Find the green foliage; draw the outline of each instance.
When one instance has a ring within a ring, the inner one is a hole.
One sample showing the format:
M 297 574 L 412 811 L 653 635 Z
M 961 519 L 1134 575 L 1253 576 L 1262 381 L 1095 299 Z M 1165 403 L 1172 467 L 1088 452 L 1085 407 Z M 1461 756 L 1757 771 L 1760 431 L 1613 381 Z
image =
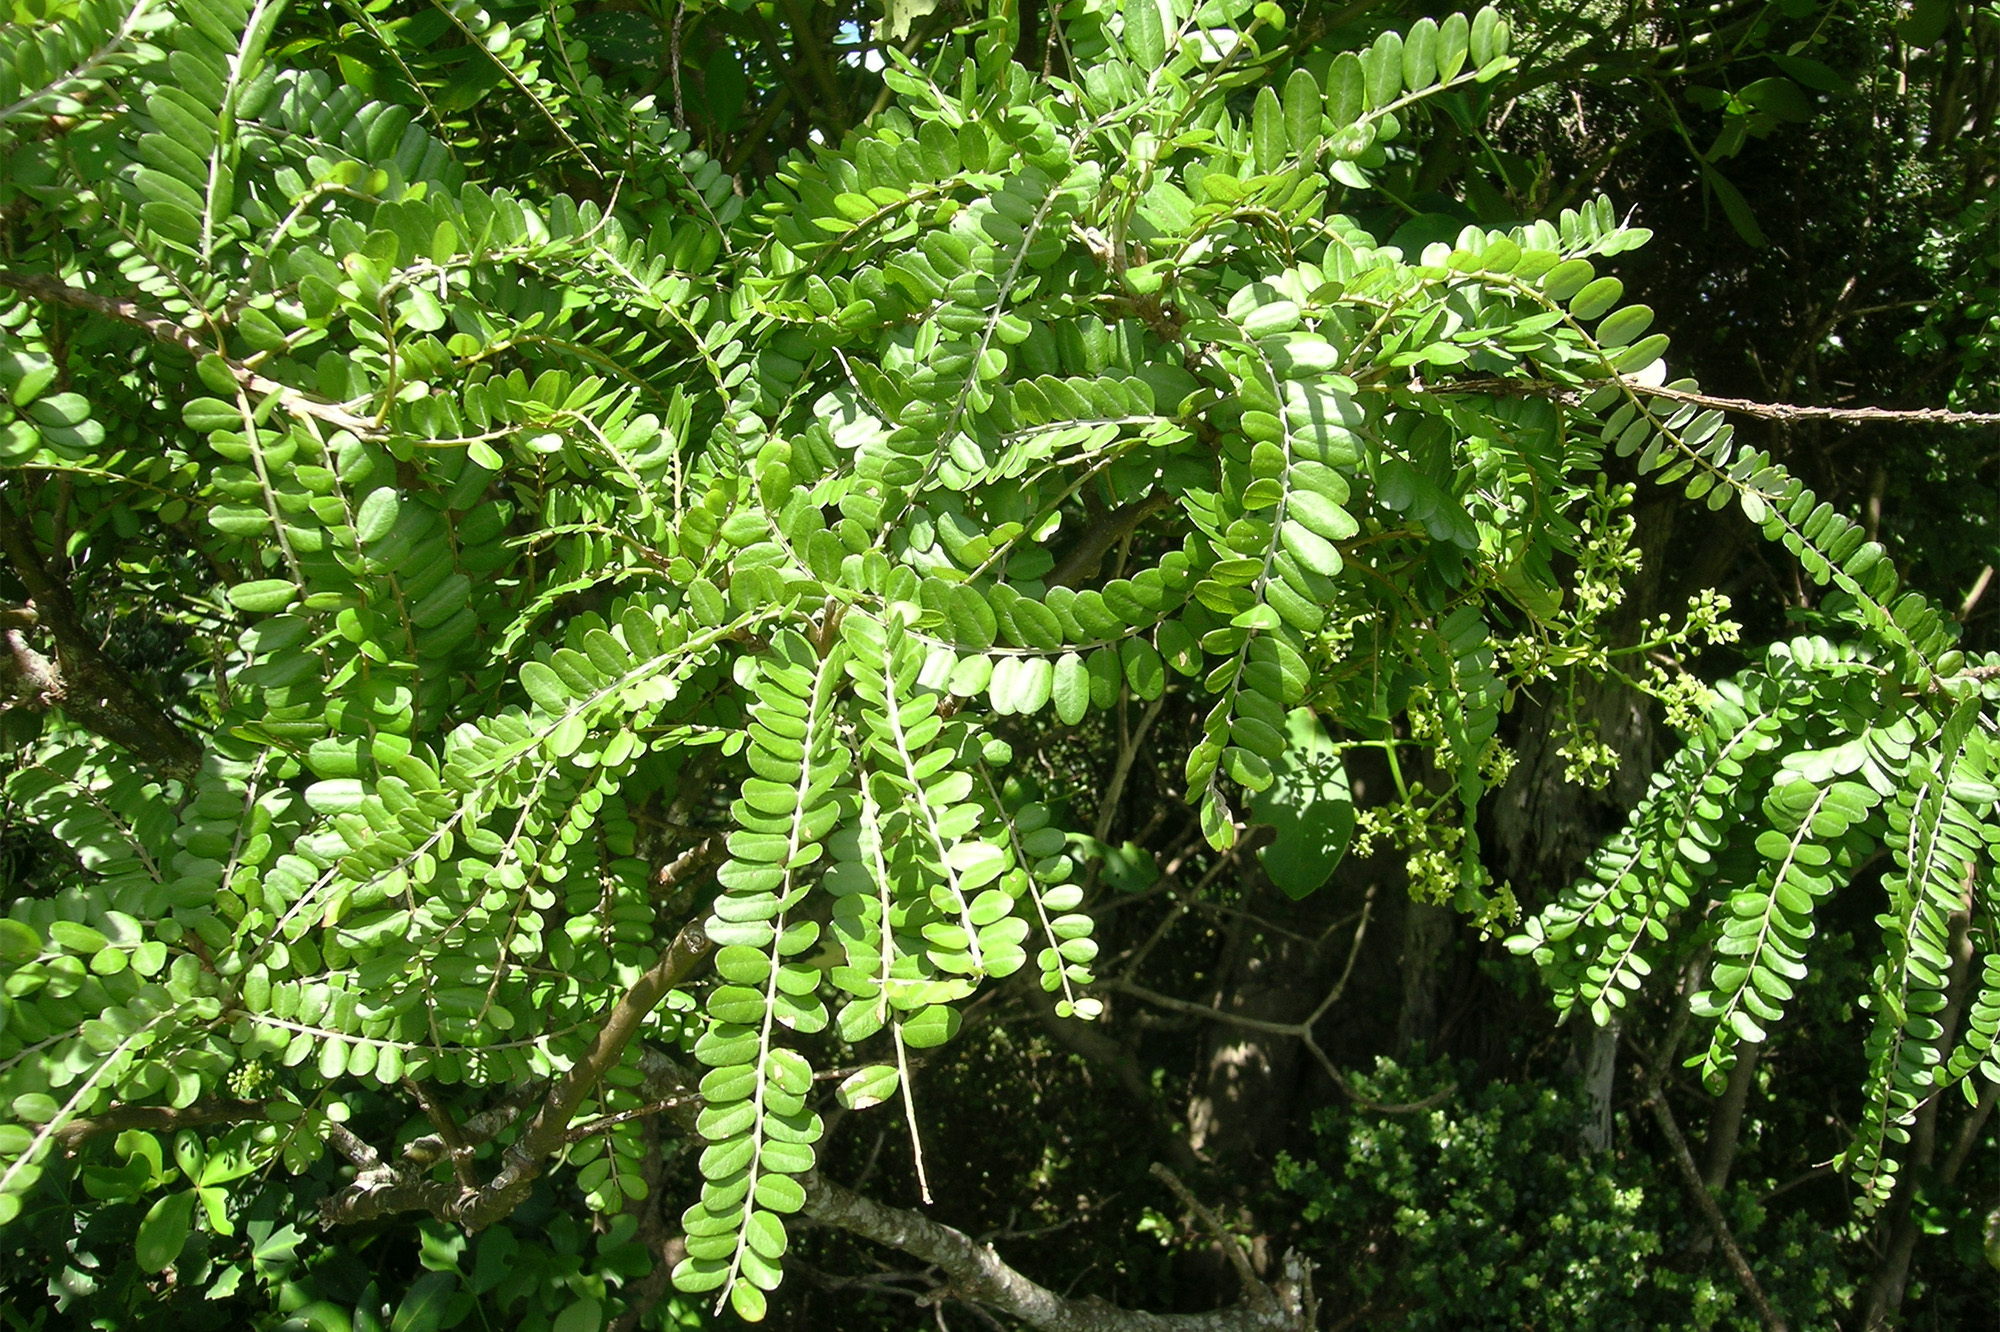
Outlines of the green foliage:
M 561 1153 L 589 1207 L 615 1216 L 644 1193 L 644 1041 L 703 1062 L 700 1185 L 677 1282 L 760 1318 L 815 1159 L 814 1069 L 848 1064 L 846 1104 L 910 1103 L 908 1051 L 950 1040 L 962 1000 L 1027 966 L 1064 1016 L 1093 1016 L 1090 927 L 1065 828 L 1011 763 L 1000 729 L 1184 692 L 1205 714 L 1178 771 L 1211 848 L 1235 846 L 1246 806 L 1280 829 L 1266 867 L 1301 896 L 1332 873 L 1353 818 L 1333 756 L 1368 744 L 1395 761 L 1416 888 L 1492 924 L 1513 907 L 1481 862 L 1476 823 L 1509 690 L 1603 664 L 1596 621 L 1563 613 L 1566 562 L 1588 556 L 1609 447 L 1717 507 L 1733 501 L 1836 594 L 1825 610 L 1853 646 L 1803 639 L 1721 694 L 1605 869 L 1532 927 L 1566 999 L 1605 1013 L 1650 965 L 1639 940 L 1720 893 L 1674 946 L 1715 940 L 1705 1073 L 1781 1015 L 1819 899 L 1891 837 L 1892 947 L 1878 978 L 1875 1111 L 1848 1161 L 1879 1193 L 1902 1118 L 1940 1074 L 1994 1076 L 1989 988 L 1962 1056 L 1929 1048 L 1945 922 L 1985 849 L 1990 683 L 1860 531 L 1665 379 L 1665 338 L 1600 265 L 1647 240 L 1602 198 L 1548 220 L 1398 247 L 1345 212 L 1431 119 L 1473 119 L 1514 61 L 1497 12 L 1426 21 L 1277 80 L 1271 5 L 1079 7 L 1065 25 L 1075 79 L 1030 73 L 993 22 L 883 72 L 896 101 L 745 196 L 650 103 L 605 97 L 555 8 L 517 27 L 466 4 L 437 11 L 551 133 L 553 160 L 499 184 L 450 118 L 272 52 L 281 5 L 184 0 L 168 10 L 81 8 L 10 42 L 9 151 L 63 147 L 18 180 L 0 356 L 14 569 L 94 567 L 169 604 L 203 649 L 179 724 L 200 735 L 193 773 L 66 723 L 20 750 L 7 802 L 60 848 L 9 886 L 0 1054 L 0 1225 L 23 1209 L 68 1129 L 121 1105 L 187 1109 L 226 1090 L 260 1100 L 233 1146 L 249 1171 L 317 1169 L 355 1099 L 402 1086 L 532 1090 L 611 1048 Z M 196 1233 L 230 1234 L 232 1195 L 188 1168 L 139 1223 L 141 1268 L 165 1268 Z M 684 919 L 704 919 L 716 971 L 608 1026 Z M 414 99 L 472 97 L 456 64 L 411 72 Z M 151 1199 L 165 1182 L 139 1172 L 116 1195 Z
M 1988 1081 L 2000 1081 L 2000 1064 L 1991 1058 L 1992 976 L 1978 979 L 1968 1023 L 1954 1048 L 1939 1048 L 1951 939 L 1976 912 L 1982 934 L 1990 927 L 1979 888 L 1993 856 L 1991 738 L 1981 707 L 1996 686 L 1961 676 L 1920 690 L 1904 685 L 1891 657 L 1803 637 L 1771 648 L 1764 666 L 1723 681 L 1712 705 L 1586 877 L 1509 944 L 1541 962 L 1562 1007 L 1580 1004 L 1602 1025 L 1658 965 L 1680 966 L 1697 950 L 1715 955 L 1691 1007 L 1716 1025 L 1706 1050 L 1691 1060 L 1710 1079 L 1731 1062 L 1736 1041 L 1762 1042 L 1810 970 L 1815 908 L 1881 850 L 1895 866 L 1882 876 L 1884 953 L 1863 1004 L 1874 1013 L 1864 1117 L 1843 1162 L 1871 1204 L 1885 1199 L 1894 1181 L 1893 1144 L 1904 1143 L 1919 1100 L 1966 1084 L 1975 1067 Z M 1897 608 L 1918 627 L 1931 611 L 1906 599 Z
M 1574 1089 L 1494 1084 L 1473 1095 L 1452 1095 L 1445 1067 L 1404 1069 L 1384 1059 L 1372 1076 L 1355 1077 L 1357 1091 L 1385 1102 L 1407 1102 L 1442 1094 L 1441 1104 L 1416 1114 L 1387 1116 L 1345 1106 L 1322 1111 L 1313 1124 L 1319 1147 L 1311 1158 L 1280 1163 L 1278 1184 L 1302 1199 L 1305 1222 L 1332 1260 L 1323 1278 L 1385 1327 L 1407 1329 L 1555 1327 L 1753 1329 L 1763 1325 L 1729 1279 L 1678 1270 L 1669 1257 L 1694 1239 L 1679 1183 L 1635 1154 L 1591 1155 L 1576 1148 L 1585 1123 Z M 1723 1200 L 1753 1258 L 1784 1283 L 1773 1292 L 1782 1314 L 1804 1326 L 1830 1317 L 1848 1292 L 1831 1236 L 1794 1218 L 1769 1226 L 1744 1188 Z

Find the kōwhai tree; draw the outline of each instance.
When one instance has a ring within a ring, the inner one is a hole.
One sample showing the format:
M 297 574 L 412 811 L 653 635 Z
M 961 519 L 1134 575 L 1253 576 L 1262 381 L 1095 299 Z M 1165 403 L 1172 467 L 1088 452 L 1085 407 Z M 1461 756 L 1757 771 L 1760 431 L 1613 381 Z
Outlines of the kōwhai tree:
M 13 882 L 0 933 L 0 1224 L 35 1206 L 51 1158 L 97 1135 L 183 1131 L 177 1163 L 104 1186 L 147 1202 L 141 1263 L 170 1266 L 195 1226 L 229 1234 L 232 1178 L 343 1153 L 357 1168 L 330 1221 L 408 1210 L 489 1226 L 557 1164 L 607 1213 L 644 1191 L 642 1117 L 691 1109 L 702 1177 L 676 1282 L 761 1316 L 800 1208 L 854 1218 L 814 1176 L 819 1075 L 843 1065 L 843 1105 L 911 1104 L 909 1051 L 947 1042 L 970 995 L 1021 972 L 1075 1018 L 1093 1015 L 1086 837 L 1009 771 L 1011 718 L 1075 726 L 1127 699 L 1199 699 L 1201 739 L 1175 761 L 1209 844 L 1233 847 L 1251 810 L 1282 829 L 1266 871 L 1296 895 L 1324 882 L 1353 818 L 1326 754 L 1365 744 L 1415 764 L 1396 825 L 1421 893 L 1495 926 L 1515 908 L 1482 865 L 1474 815 L 1507 760 L 1495 733 L 1509 691 L 1556 671 L 1617 669 L 1558 570 L 1605 531 L 1607 449 L 1711 506 L 1738 505 L 1824 584 L 1844 641 L 1800 640 L 1721 687 L 1592 876 L 1528 927 L 1564 1001 L 1604 1016 L 1660 962 L 1708 947 L 1706 1072 L 1776 1020 L 1810 958 L 1813 909 L 1879 846 L 1892 854 L 1867 1119 L 1848 1162 L 1879 1193 L 1913 1104 L 1995 1064 L 1992 967 L 1954 1045 L 1940 1041 L 1954 915 L 1991 951 L 1991 677 L 1866 539 L 1666 373 L 1665 340 L 1603 267 L 1647 238 L 1608 202 L 1403 251 L 1344 211 L 1429 117 L 1476 120 L 1512 64 L 1498 14 L 1457 15 L 1267 78 L 1274 5 L 1077 4 L 1062 16 L 1068 78 L 1016 65 L 1004 12 L 885 72 L 894 100 L 746 198 L 649 103 L 621 104 L 582 75 L 562 5 L 520 32 L 464 3 L 444 10 L 564 148 L 546 176 L 499 182 L 470 171 L 441 112 L 384 100 L 272 51 L 283 7 L 263 0 L 81 5 L 0 35 L 7 257 L 0 269 L 0 541 L 10 570 L 7 681 L 17 718 L 6 810 L 59 848 Z M 195 645 L 171 681 L 109 661 L 93 620 L 148 600 Z M 412 1097 L 439 1129 L 390 1161 L 343 1127 L 346 1095 L 368 1085 Z M 678 1050 L 707 1068 L 694 1087 L 666 1072 Z M 1703 611 L 1662 644 L 1714 629 Z

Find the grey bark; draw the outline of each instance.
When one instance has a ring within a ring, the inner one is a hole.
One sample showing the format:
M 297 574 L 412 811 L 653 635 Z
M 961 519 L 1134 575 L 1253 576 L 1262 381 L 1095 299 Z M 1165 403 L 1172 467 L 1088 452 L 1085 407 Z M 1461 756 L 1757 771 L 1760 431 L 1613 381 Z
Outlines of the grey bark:
M 1304 1296 L 1305 1268 L 1296 1255 L 1287 1255 L 1287 1277 L 1270 1287 L 1254 1286 L 1236 1306 L 1205 1313 L 1163 1315 L 1125 1309 L 1094 1299 L 1070 1299 L 1040 1285 L 1009 1266 L 991 1246 L 916 1213 L 875 1202 L 816 1174 L 805 1177 L 805 1213 L 816 1220 L 905 1252 L 942 1270 L 954 1295 L 1011 1316 L 1042 1332 L 1309 1332 Z
M 1755 1073 L 1763 1046 L 1746 1042 L 1737 1047 L 1735 1064 L 1731 1070 L 1728 1084 L 1711 1117 L 1707 1141 L 1708 1151 L 1703 1173 L 1704 1183 L 1713 1192 L 1720 1192 L 1726 1185 L 1733 1166 L 1750 1089 L 1755 1085 Z
M 1585 1151 L 1594 1154 L 1606 1152 L 1611 1148 L 1613 1122 L 1612 1107 L 1620 1029 L 1616 1018 L 1606 1027 L 1590 1027 L 1582 1075 L 1589 1110 L 1580 1141 Z

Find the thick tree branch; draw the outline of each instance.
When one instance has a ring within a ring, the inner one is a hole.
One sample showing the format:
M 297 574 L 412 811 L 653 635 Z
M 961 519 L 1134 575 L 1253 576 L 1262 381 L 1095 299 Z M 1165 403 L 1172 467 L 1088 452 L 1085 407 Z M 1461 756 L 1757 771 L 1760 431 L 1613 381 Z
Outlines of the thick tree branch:
M 1304 1299 L 1306 1283 L 1304 1264 L 1294 1255 L 1287 1255 L 1287 1276 L 1274 1287 L 1257 1286 L 1257 1297 L 1232 1307 L 1207 1313 L 1161 1315 L 1123 1309 L 1094 1299 L 1069 1299 L 1036 1283 L 1007 1264 L 991 1246 L 912 1211 L 885 1206 L 815 1174 L 804 1177 L 807 1216 L 907 1253 L 939 1268 L 948 1277 L 951 1296 L 999 1311 L 1043 1332 L 1303 1332 L 1307 1327 Z
M 205 750 L 201 742 L 184 731 L 125 669 L 102 653 L 99 639 L 82 625 L 68 587 L 49 572 L 38 549 L 28 520 L 0 497 L 0 550 L 33 603 L 33 619 L 55 640 L 55 664 L 28 646 L 22 629 L 9 627 L 4 635 L 7 650 L 0 672 L 16 700 L 38 707 L 59 707 L 77 724 L 127 750 L 141 762 L 168 777 L 188 779 L 198 770 Z
M 160 342 L 176 346 L 198 360 L 215 353 L 191 331 L 165 316 L 134 304 L 75 287 L 53 276 L 0 269 L 0 288 L 10 289 L 36 299 L 94 313 L 141 329 Z M 383 433 L 374 421 L 261 375 L 236 361 L 224 359 L 231 375 L 253 400 L 275 395 L 280 406 L 294 416 L 309 417 L 367 439 Z
M 1074 545 L 1044 579 L 1047 586 L 1072 586 L 1098 569 L 1104 556 L 1118 541 L 1152 514 L 1166 508 L 1173 500 L 1163 492 L 1154 492 L 1139 499 L 1128 502 L 1101 516 L 1078 537 Z

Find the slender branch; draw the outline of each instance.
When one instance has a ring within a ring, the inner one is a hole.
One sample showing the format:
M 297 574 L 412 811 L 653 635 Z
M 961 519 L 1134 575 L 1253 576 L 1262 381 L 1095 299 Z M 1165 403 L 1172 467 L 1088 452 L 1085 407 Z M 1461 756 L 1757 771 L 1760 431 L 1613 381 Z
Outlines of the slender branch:
M 1718 1193 L 1727 1183 L 1738 1147 L 1741 1125 L 1762 1046 L 1748 1045 L 1738 1049 L 1725 1092 L 1710 1120 L 1707 1146 L 1708 1158 L 1703 1172 L 1705 1187 Z
M 1969 619 L 1991 583 L 1994 573 L 1994 566 L 1989 563 L 1983 567 L 1974 584 L 1962 601 L 1954 618 L 1962 623 Z
M 1838 1166 L 1833 1162 L 1826 1162 L 1811 1168 L 1790 1180 L 1757 1196 L 1759 1204 L 1768 1204 L 1772 1199 L 1815 1180 L 1836 1173 Z
M 1302 1022 L 1283 1023 L 1247 1017 L 1218 1008 L 1164 995 L 1125 979 L 1109 981 L 1105 986 L 1160 1008 L 1250 1030 L 1299 1039 L 1337 1088 L 1358 1106 L 1375 1113 L 1392 1114 L 1418 1113 L 1442 1102 L 1457 1090 L 1454 1081 L 1418 1101 L 1398 1104 L 1378 1102 L 1357 1091 L 1318 1043 L 1313 1028 L 1331 1007 L 1342 997 L 1359 955 L 1372 910 L 1372 893 L 1363 908 L 1342 974 L 1312 1013 Z
M 1173 502 L 1169 495 L 1158 491 L 1126 503 L 1100 517 L 1076 539 L 1075 543 L 1044 579 L 1048 586 L 1072 586 L 1098 569 L 1105 554 L 1125 535 L 1133 530 L 1150 515 L 1169 506 Z
M 469 1117 L 458 1131 L 462 1144 L 473 1148 L 492 1140 L 516 1121 L 526 1108 L 542 1096 L 548 1085 L 547 1080 L 536 1080 L 515 1089 L 496 1104 Z M 443 1158 L 450 1147 L 439 1133 L 432 1133 L 415 1138 L 404 1147 L 397 1168 L 406 1175 L 415 1169 L 427 1169 Z
M 822 118 L 831 128 L 834 142 L 844 135 L 848 127 L 842 95 L 822 47 L 822 37 L 813 24 L 813 17 L 798 0 L 781 0 L 795 49 L 802 54 L 806 68 L 825 100 Z M 801 96 L 801 107 L 812 105 Z
M 72 1119 L 53 1133 L 52 1140 L 57 1149 L 66 1153 L 73 1152 L 89 1139 L 130 1130 L 172 1132 L 180 1129 L 219 1123 L 260 1120 L 266 1117 L 266 1102 L 210 1097 L 180 1108 L 162 1106 L 117 1106 L 95 1117 Z
M 1685 971 L 1669 1028 L 1659 1046 L 1647 1053 L 1647 1065 L 1640 1087 L 1640 1104 L 1650 1109 L 1670 1147 L 1676 1167 L 1735 1275 L 1769 1332 L 1789 1332 L 1785 1321 L 1771 1306 L 1698 1167 L 1666 1099 L 1662 1085 L 1692 1016 L 1685 983 L 1705 965 L 1708 950 L 1702 949 Z
M 1234 1235 L 1213 1211 L 1200 1201 L 1178 1177 L 1162 1163 L 1154 1162 L 1149 1171 L 1165 1183 L 1184 1205 L 1190 1209 L 1210 1232 L 1237 1273 L 1242 1285 L 1244 1302 L 1262 1307 L 1270 1302 L 1270 1292 L 1258 1278 L 1246 1254 Z
M 95 313 L 139 328 L 161 342 L 176 346 L 198 360 L 216 353 L 192 332 L 170 318 L 128 302 L 75 287 L 52 276 L 0 269 L 0 286 L 37 299 Z M 353 414 L 341 407 L 265 377 L 235 361 L 221 358 L 232 376 L 248 395 L 258 399 L 275 395 L 279 405 L 292 415 L 312 418 L 364 438 L 377 437 L 382 433 L 373 421 Z
M 1160 713 L 1167 695 L 1165 690 L 1150 701 L 1137 728 L 1126 742 L 1121 744 L 1114 763 L 1114 769 L 1100 805 L 1093 830 L 1093 838 L 1100 843 L 1107 838 L 1127 781 L 1147 733 Z M 1093 884 L 1096 867 L 1093 863 Z
M 589 1053 L 549 1085 L 537 1113 L 503 1155 L 499 1170 L 481 1187 L 432 1181 L 414 1172 L 427 1164 L 421 1160 L 362 1172 L 352 1184 L 321 1205 L 324 1224 L 352 1223 L 402 1211 L 422 1210 L 476 1232 L 503 1218 L 524 1200 L 548 1157 L 566 1144 L 577 1109 L 602 1077 L 618 1063 L 650 1013 L 672 988 L 688 979 L 707 957 L 712 945 L 698 923 L 685 927 L 648 972 L 641 976 L 608 1015 Z M 473 1126 L 470 1121 L 460 1133 L 469 1139 Z
M 2000 1097 L 2000 1085 L 1987 1081 L 1976 1105 L 1961 1126 L 1959 1135 L 1938 1171 L 1939 1181 L 1946 1187 L 1953 1183 L 1977 1144 L 1981 1130 Z
M 478 1184 L 472 1169 L 473 1148 L 461 1135 L 448 1107 L 440 1104 L 423 1083 L 415 1079 L 404 1078 L 403 1085 L 417 1101 L 436 1131 L 436 1135 L 446 1149 L 456 1179 L 463 1187 L 476 1188 Z
M 1105 1032 L 1100 1023 L 1056 1017 L 1054 996 L 1043 990 L 1025 971 L 1017 988 L 1052 1039 L 1072 1053 L 1104 1068 L 1118 1083 L 1129 1103 L 1143 1114 L 1160 1147 L 1178 1168 L 1191 1174 L 1202 1172 L 1208 1163 L 1191 1148 L 1161 1104 L 1160 1092 L 1153 1086 L 1148 1073 L 1131 1050 Z
M 1715 409 L 1733 414 L 1778 421 L 1823 420 L 1863 423 L 1872 422 L 1911 424 L 2000 424 L 2000 413 L 1955 411 L 1944 409 L 1898 409 L 1875 407 L 1846 408 L 1758 402 L 1754 400 L 1715 396 L 1692 391 L 1645 384 L 1623 375 L 1616 380 L 1633 393 Z M 1575 387 L 1550 381 L 1486 378 L 1443 381 L 1422 385 L 1429 392 L 1489 394 L 1507 396 L 1533 396 L 1573 402 L 1582 395 Z
M 342 1124 L 329 1122 L 327 1126 L 327 1141 L 338 1151 L 362 1171 L 380 1169 L 382 1162 L 376 1150 Z
M 1729 1264 L 1769 1332 L 1788 1332 L 1785 1320 L 1770 1304 L 1746 1258 L 1737 1244 L 1725 1218 L 1707 1187 L 1661 1089 L 1654 1083 L 1645 1102 L 1668 1141 L 1674 1161 L 1691 1196 L 1707 1221 Z
M 669 1112 L 689 1102 L 689 1096 L 684 1094 L 656 1099 L 639 1107 L 603 1116 L 566 1130 L 564 1140 L 566 1144 L 572 1144 L 621 1124 L 665 1112 Z
M 1124 1310 L 1093 1299 L 1071 1300 L 1046 1289 L 1008 1266 L 990 1245 L 914 1212 L 882 1205 L 812 1172 L 799 1179 L 806 1191 L 805 1215 L 900 1250 L 939 1268 L 947 1279 L 947 1297 L 998 1310 L 1045 1332 L 1310 1332 L 1312 1324 L 1303 1314 L 1311 1305 L 1310 1273 L 1298 1255 L 1286 1255 L 1286 1278 L 1271 1287 L 1258 1282 L 1251 1288 L 1263 1305 L 1247 1301 L 1232 1308 L 1204 1314 L 1160 1315 Z M 666 1054 L 648 1046 L 640 1057 L 644 1093 L 686 1132 L 693 1133 L 704 1102 L 698 1090 L 696 1073 Z

